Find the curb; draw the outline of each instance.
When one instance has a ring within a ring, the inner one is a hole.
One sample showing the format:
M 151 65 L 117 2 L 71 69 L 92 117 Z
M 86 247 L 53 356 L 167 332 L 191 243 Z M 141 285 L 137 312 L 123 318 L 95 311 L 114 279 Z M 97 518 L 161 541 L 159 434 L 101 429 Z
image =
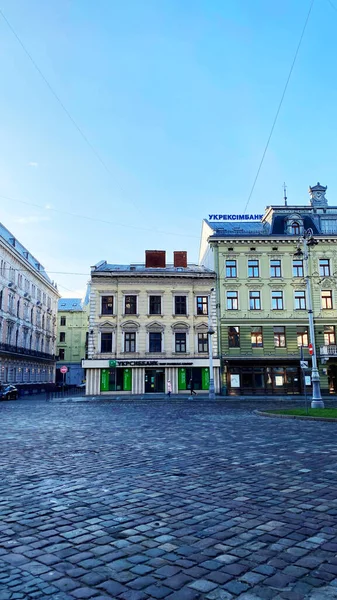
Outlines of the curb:
M 319 417 L 299 415 L 294 415 L 280 414 L 255 410 L 254 409 L 254 414 L 265 417 L 271 417 L 290 419 L 309 420 L 314 421 L 333 422 L 331 423 L 337 422 L 337 418 Z

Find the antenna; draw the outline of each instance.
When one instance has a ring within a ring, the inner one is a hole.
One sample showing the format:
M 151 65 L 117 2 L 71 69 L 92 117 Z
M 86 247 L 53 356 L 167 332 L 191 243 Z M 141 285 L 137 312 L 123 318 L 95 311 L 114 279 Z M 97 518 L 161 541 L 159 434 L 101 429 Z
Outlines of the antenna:
M 285 183 L 285 181 L 283 185 L 284 193 L 284 205 L 287 206 L 287 197 L 286 193 L 287 191 L 287 187 Z

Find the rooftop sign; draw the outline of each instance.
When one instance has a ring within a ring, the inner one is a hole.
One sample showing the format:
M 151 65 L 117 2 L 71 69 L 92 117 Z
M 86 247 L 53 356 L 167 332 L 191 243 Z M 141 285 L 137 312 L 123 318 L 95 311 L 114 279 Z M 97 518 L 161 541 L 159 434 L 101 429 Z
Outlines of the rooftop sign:
M 212 221 L 261 221 L 264 215 L 260 214 L 231 214 L 233 215 L 225 214 L 210 214 L 209 216 L 209 220 Z

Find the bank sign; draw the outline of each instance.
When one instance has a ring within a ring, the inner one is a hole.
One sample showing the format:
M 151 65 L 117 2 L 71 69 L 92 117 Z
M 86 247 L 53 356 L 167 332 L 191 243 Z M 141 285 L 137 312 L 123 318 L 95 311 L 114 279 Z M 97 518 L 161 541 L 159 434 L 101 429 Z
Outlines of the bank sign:
M 209 220 L 212 221 L 261 221 L 264 215 L 260 214 L 210 214 L 209 216 Z

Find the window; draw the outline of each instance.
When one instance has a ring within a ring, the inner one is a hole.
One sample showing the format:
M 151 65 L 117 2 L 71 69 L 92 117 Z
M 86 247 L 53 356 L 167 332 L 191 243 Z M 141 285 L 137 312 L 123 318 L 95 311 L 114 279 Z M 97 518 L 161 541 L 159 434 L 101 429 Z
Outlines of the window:
M 197 296 L 197 315 L 208 315 L 208 297 L 206 296 Z
M 291 226 L 291 230 L 293 235 L 300 235 L 300 226 L 298 222 L 293 222 Z
M 286 347 L 285 327 L 281 326 L 276 326 L 272 329 L 274 329 L 274 343 L 275 347 Z
M 66 318 L 65 316 L 61 316 L 60 321 L 60 326 L 66 326 Z
M 226 278 L 236 278 L 237 276 L 237 265 L 236 260 L 226 260 Z
M 17 303 L 17 317 L 21 316 L 20 315 L 20 300 L 18 300 Z
M 125 298 L 125 314 L 133 314 L 133 315 L 137 314 L 137 296 L 135 295 L 126 295 Z
M 320 259 L 319 262 L 319 275 L 323 277 L 330 276 L 330 260 L 328 259 Z
M 300 260 L 296 259 L 297 260 L 293 260 L 293 277 L 303 277 L 304 274 L 303 269 L 303 260 L 299 259 Z
M 258 291 L 250 291 L 249 294 L 249 304 L 250 310 L 261 310 L 261 301 L 260 292 Z
M 281 260 L 271 260 L 270 263 L 270 277 L 275 278 L 280 278 L 281 276 Z
M 185 331 L 180 333 L 175 333 L 175 352 L 178 353 L 186 353 L 186 335 Z
M 208 353 L 208 335 L 205 331 L 205 333 L 198 333 L 198 353 Z
M 305 291 L 299 290 L 298 290 L 294 292 L 295 304 L 295 310 L 305 310 L 306 308 L 306 296 Z
M 113 313 L 113 296 L 102 296 L 102 315 L 112 315 Z
M 240 346 L 240 328 L 236 326 L 232 326 L 228 327 L 228 342 L 229 348 L 239 348 Z
M 125 332 L 124 335 L 124 352 L 132 353 L 136 352 L 136 332 Z
M 236 291 L 228 291 L 227 294 L 227 310 L 238 310 L 238 292 Z
M 174 300 L 175 304 L 175 315 L 186 315 L 187 313 L 187 300 L 186 296 L 175 296 Z
M 61 342 L 65 342 L 65 336 L 66 336 L 65 332 L 60 332 L 59 341 Z
M 1 290 L 0 293 L 0 309 L 2 309 L 3 301 L 3 290 Z
M 257 260 L 250 260 L 252 259 L 248 260 L 248 277 L 251 278 L 258 278 L 259 276 L 259 261 Z
M 59 360 L 65 360 L 65 349 L 59 349 Z
M 297 327 L 297 343 L 298 347 L 302 347 L 301 346 L 307 347 L 308 345 L 308 331 L 306 327 Z
M 154 315 L 160 315 L 161 313 L 161 296 L 150 296 L 149 299 L 149 314 Z
M 322 304 L 322 309 L 331 309 L 333 308 L 332 301 L 332 291 L 330 290 L 325 290 L 321 292 Z
M 161 332 L 150 332 L 149 335 L 149 352 L 154 353 L 159 353 L 163 350 L 161 350 L 162 342 L 162 336 Z
M 263 347 L 263 340 L 262 327 L 253 327 L 251 331 L 251 343 L 252 347 Z
M 281 291 L 272 291 L 272 310 L 283 310 L 284 306 L 283 301 L 283 292 Z
M 325 326 L 324 327 L 324 345 L 335 345 L 336 341 L 335 340 L 335 326 L 329 325 Z
M 107 333 L 102 332 L 101 335 L 101 352 L 104 353 L 111 353 L 112 351 L 112 332 L 105 332 Z

